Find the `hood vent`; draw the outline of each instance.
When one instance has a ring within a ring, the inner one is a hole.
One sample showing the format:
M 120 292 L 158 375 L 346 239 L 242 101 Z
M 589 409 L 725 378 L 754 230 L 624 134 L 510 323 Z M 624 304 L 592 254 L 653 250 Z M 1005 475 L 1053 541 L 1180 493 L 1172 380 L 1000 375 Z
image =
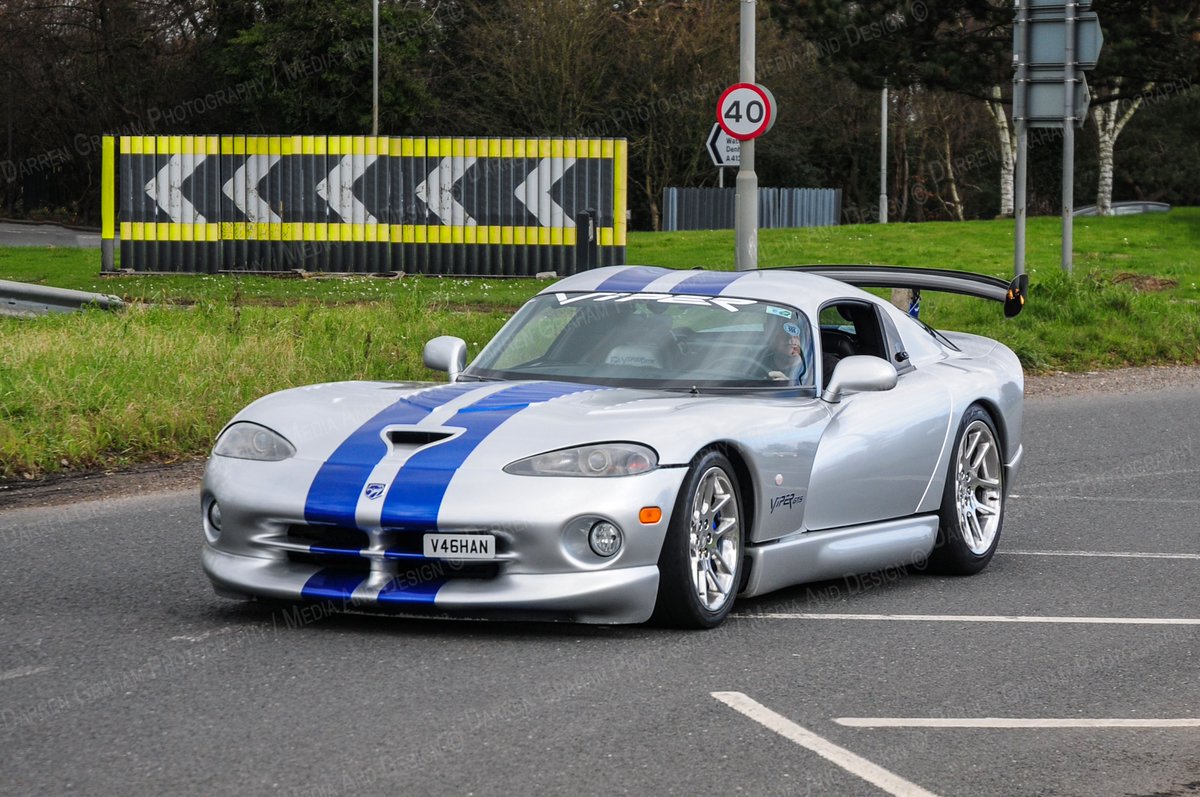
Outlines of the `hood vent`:
M 454 436 L 454 432 L 435 430 L 411 429 L 391 429 L 385 433 L 388 440 L 395 448 L 417 448 L 433 444 Z

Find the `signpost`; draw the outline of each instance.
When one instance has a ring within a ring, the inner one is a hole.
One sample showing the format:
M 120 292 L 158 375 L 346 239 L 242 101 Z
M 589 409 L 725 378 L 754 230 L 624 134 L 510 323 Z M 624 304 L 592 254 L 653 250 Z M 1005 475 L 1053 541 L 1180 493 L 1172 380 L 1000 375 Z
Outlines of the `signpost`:
M 1088 12 L 1092 0 L 1016 0 L 1016 17 L 1014 27 L 1014 121 L 1018 138 L 1014 206 L 1016 226 L 1014 241 L 1015 273 L 1024 274 L 1027 174 L 1027 131 L 1029 127 L 1061 128 L 1063 132 L 1062 219 L 1063 226 L 1061 263 L 1064 271 L 1072 272 L 1073 225 L 1074 129 L 1083 125 L 1091 99 L 1083 72 L 1094 68 L 1103 44 L 1103 36 L 1096 13 Z
M 739 143 L 739 169 L 736 186 L 735 207 L 736 269 L 740 271 L 757 269 L 757 236 L 758 214 L 757 178 L 754 168 L 754 139 L 773 128 L 777 113 L 774 97 L 768 89 L 753 82 L 753 0 L 742 0 L 742 52 L 741 75 L 744 81 L 728 87 L 720 97 L 717 107 L 717 122 L 723 132 Z M 747 59 L 746 26 L 746 8 L 750 8 L 750 55 Z
M 762 135 L 773 127 L 775 120 L 775 104 L 773 96 L 769 90 L 762 86 L 752 83 L 739 83 L 731 86 L 722 94 L 718 104 L 718 124 L 730 137 L 740 141 L 747 141 Z
M 714 123 L 706 142 L 706 149 L 714 165 L 719 168 L 719 186 L 724 188 L 724 168 L 728 166 L 739 167 L 741 162 L 741 142 L 725 133 L 719 123 Z
M 755 83 L 756 35 L 756 0 L 741 0 L 739 23 L 739 83 L 732 86 L 723 93 L 717 107 L 717 120 L 725 132 L 741 142 L 735 198 L 735 266 L 738 271 L 757 269 L 758 187 L 754 164 L 754 138 L 768 131 L 776 118 L 775 102 L 769 91 Z

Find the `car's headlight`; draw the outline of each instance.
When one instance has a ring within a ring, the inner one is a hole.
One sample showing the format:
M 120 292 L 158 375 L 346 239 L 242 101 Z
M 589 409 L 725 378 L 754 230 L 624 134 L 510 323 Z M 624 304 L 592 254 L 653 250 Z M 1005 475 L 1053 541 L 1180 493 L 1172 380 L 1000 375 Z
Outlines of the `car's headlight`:
M 505 472 L 517 475 L 540 476 L 600 477 L 630 476 L 654 470 L 658 465 L 657 453 L 647 446 L 630 443 L 605 443 L 551 451 L 511 463 L 504 468 Z
M 212 452 L 216 455 L 242 459 L 266 461 L 280 461 L 291 457 L 296 453 L 293 445 L 279 434 L 263 426 L 249 422 L 239 422 L 231 425 L 220 435 Z

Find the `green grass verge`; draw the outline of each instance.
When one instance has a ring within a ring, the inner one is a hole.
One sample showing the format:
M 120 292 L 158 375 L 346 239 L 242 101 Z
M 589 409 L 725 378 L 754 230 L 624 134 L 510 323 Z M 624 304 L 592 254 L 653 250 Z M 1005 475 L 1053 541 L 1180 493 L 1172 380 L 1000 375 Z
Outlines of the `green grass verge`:
M 94 311 L 34 319 L 0 319 L 0 479 L 28 478 L 54 472 L 173 460 L 205 454 L 217 429 L 240 407 L 262 394 L 288 386 L 345 379 L 435 379 L 420 363 L 420 348 L 428 337 L 449 333 L 466 338 L 473 352 L 499 328 L 511 310 L 546 284 L 533 280 L 417 278 L 288 279 L 219 276 L 98 276 L 98 252 L 93 250 L 0 248 L 0 278 L 118 294 L 134 303 L 126 313 Z M 995 303 L 931 294 L 923 297 L 923 318 L 936 326 L 973 331 L 1002 340 L 1016 351 L 1030 370 L 1080 370 L 1138 364 L 1200 362 L 1200 209 L 1177 209 L 1169 214 L 1076 220 L 1076 276 L 1069 280 L 1058 272 L 1058 219 L 1029 220 L 1031 302 L 1019 318 L 1005 321 Z M 762 266 L 802 263 L 879 263 L 957 268 L 1002 276 L 1011 273 L 1012 221 L 764 230 L 759 239 Z M 629 262 L 679 267 L 732 268 L 732 231 L 630 235 Z

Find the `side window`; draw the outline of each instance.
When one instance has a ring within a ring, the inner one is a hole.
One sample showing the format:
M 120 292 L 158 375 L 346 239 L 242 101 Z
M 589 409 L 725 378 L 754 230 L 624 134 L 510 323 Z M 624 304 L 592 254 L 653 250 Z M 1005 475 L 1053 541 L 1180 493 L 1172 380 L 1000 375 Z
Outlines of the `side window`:
M 819 321 L 822 349 L 822 365 L 826 382 L 839 361 L 847 356 L 866 355 L 890 359 L 876 308 L 868 303 L 848 300 L 843 302 L 834 302 L 823 307 L 820 312 Z

